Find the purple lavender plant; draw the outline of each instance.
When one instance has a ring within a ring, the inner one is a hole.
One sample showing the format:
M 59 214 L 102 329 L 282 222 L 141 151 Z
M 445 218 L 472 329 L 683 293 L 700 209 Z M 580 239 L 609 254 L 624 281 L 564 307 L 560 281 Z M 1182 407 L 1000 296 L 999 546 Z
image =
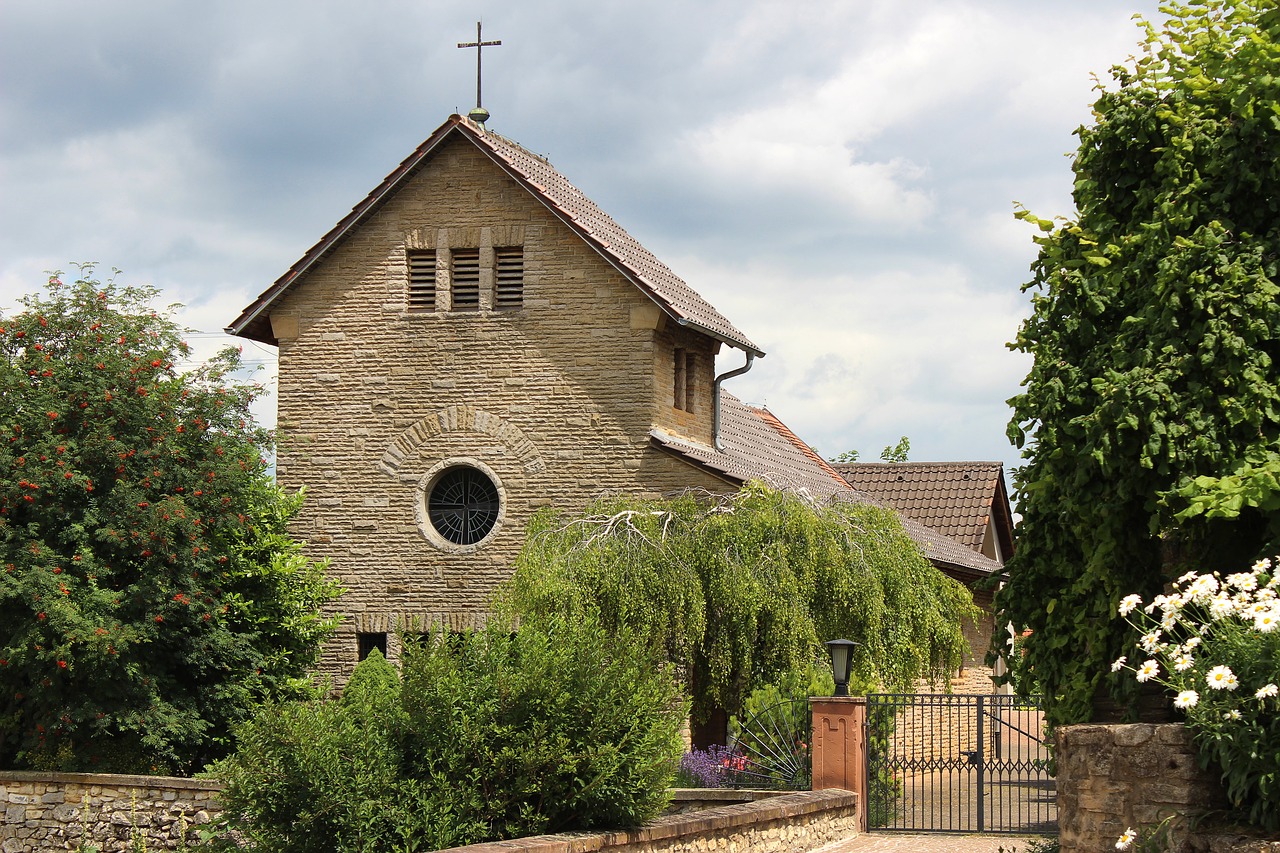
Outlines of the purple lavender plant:
M 719 745 L 712 745 L 706 750 L 694 750 L 684 754 L 681 760 L 677 774 L 677 784 L 686 787 L 714 788 L 730 786 L 734 777 L 733 769 L 740 769 L 741 760 L 733 750 Z

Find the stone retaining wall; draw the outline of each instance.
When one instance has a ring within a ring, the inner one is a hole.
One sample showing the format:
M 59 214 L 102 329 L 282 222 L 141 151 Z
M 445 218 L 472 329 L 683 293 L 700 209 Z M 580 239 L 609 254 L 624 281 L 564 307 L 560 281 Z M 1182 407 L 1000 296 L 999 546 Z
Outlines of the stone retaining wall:
M 166 777 L 4 771 L 0 773 L 0 802 L 5 807 L 0 828 L 0 853 L 40 853 L 59 850 L 79 851 L 85 843 L 104 853 L 130 852 L 135 834 L 143 836 L 148 851 L 179 850 L 184 840 L 195 845 L 198 827 L 222 813 L 216 798 L 223 787 L 217 782 Z M 598 833 L 574 833 L 481 844 L 455 850 L 470 853 L 521 851 L 528 853 L 584 853 L 589 850 L 616 853 L 694 853 L 698 851 L 759 851 L 763 853 L 798 853 L 857 834 L 857 796 L 844 790 L 831 790 L 786 794 L 778 791 L 673 790 L 673 807 L 683 810 L 636 829 Z M 736 800 L 734 805 L 715 805 Z
M 598 833 L 569 833 L 478 844 L 453 849 L 447 853 L 590 853 L 595 850 L 610 853 L 700 853 L 704 851 L 767 853 L 806 853 L 832 841 L 849 838 L 857 834 L 857 796 L 847 791 L 829 789 L 785 795 L 755 802 L 721 807 L 691 814 L 667 816 L 638 829 Z
M 214 782 L 180 778 L 95 774 L 0 771 L 0 801 L 5 811 L 0 827 L 0 852 L 5 853 L 32 853 L 60 850 L 80 850 L 83 842 L 105 853 L 130 850 L 134 834 L 143 835 L 148 851 L 174 850 L 180 847 L 185 829 L 188 841 L 194 841 L 197 826 L 207 823 L 222 811 L 215 797 L 223 786 Z

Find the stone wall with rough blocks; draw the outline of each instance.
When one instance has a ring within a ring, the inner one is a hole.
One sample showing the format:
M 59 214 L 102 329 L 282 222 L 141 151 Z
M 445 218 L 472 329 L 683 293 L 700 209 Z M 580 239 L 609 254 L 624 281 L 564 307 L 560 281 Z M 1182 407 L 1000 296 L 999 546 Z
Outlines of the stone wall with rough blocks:
M 635 493 L 652 496 L 690 487 L 724 491 L 728 484 L 650 446 L 649 431 L 654 425 L 709 443 L 715 341 L 670 323 L 642 293 L 472 145 L 459 139 L 447 144 L 273 307 L 271 321 L 280 344 L 278 480 L 287 488 L 306 487 L 308 496 L 294 529 L 313 557 L 332 559 L 331 573 L 349 590 L 333 608 L 347 617 L 320 667 L 340 685 L 357 659 L 356 633 L 422 629 L 434 622 L 457 630 L 482 622 L 496 584 L 508 577 L 531 514 L 543 506 L 575 511 L 602 493 Z M 423 497 L 441 466 L 461 460 L 487 468 L 501 488 L 501 526 L 479 548 L 432 541 L 424 516 Z M 454 247 L 481 249 L 481 310 L 408 312 L 406 250 L 419 248 L 437 250 L 437 305 L 448 308 L 449 253 Z M 490 310 L 488 262 L 495 246 L 524 248 L 524 307 L 517 311 Z M 674 409 L 674 346 L 693 353 L 695 401 L 692 413 Z M 394 659 L 400 649 L 393 635 L 387 652 Z
M 96 846 L 101 853 L 133 850 L 133 836 L 143 836 L 148 851 L 178 850 L 185 830 L 187 842 L 195 842 L 197 829 L 222 812 L 216 797 L 223 787 L 217 782 L 177 778 L 94 774 L 0 771 L 0 801 L 5 809 L 0 829 L 0 852 L 5 853 L 42 853 L 46 851 L 87 849 L 81 844 Z
M 1059 727 L 1056 732 L 1058 818 L 1062 853 L 1089 853 L 1113 849 L 1117 839 L 1128 828 L 1154 827 L 1174 815 L 1186 815 L 1213 810 L 1226 805 L 1222 789 L 1210 775 L 1199 768 L 1191 736 L 1182 724 L 1139 724 L 1093 724 Z
M 807 853 L 833 841 L 851 838 L 857 835 L 857 796 L 849 792 L 833 789 L 792 794 L 751 803 L 722 807 L 700 812 L 665 817 L 637 829 L 598 833 L 572 833 L 479 844 L 451 849 L 450 853 L 587 853 L 592 850 L 613 853 L 705 853 L 710 850 L 732 853 Z

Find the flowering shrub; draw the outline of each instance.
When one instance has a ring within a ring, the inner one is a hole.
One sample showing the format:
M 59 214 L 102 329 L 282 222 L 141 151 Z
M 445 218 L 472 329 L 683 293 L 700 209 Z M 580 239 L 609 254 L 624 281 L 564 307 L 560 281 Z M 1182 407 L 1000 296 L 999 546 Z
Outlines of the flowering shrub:
M 93 280 L 93 267 L 83 266 L 75 283 L 51 275 L 44 293 L 23 298 L 17 314 L 0 313 L 0 768 L 73 771 L 187 773 L 230 751 L 232 730 L 263 698 L 298 694 L 334 623 L 319 610 L 340 591 L 287 533 L 301 499 L 275 487 L 267 467 L 272 437 L 254 421 L 251 407 L 261 388 L 236 378 L 242 364 L 235 348 L 184 371 L 190 353 L 173 318 L 152 310 L 156 290 Z
M 1260 560 L 1250 571 L 1226 575 L 1188 573 L 1173 583 L 1171 591 L 1145 603 L 1135 594 L 1121 600 L 1118 613 L 1142 634 L 1137 646 L 1142 653 L 1131 662 L 1126 655 L 1113 662 L 1112 671 L 1133 671 L 1137 681 L 1161 683 L 1176 694 L 1172 704 L 1183 712 L 1199 746 L 1201 766 L 1213 764 L 1220 768 L 1230 802 L 1247 815 L 1250 822 L 1271 831 L 1280 827 L 1280 629 L 1280 576 L 1270 560 Z

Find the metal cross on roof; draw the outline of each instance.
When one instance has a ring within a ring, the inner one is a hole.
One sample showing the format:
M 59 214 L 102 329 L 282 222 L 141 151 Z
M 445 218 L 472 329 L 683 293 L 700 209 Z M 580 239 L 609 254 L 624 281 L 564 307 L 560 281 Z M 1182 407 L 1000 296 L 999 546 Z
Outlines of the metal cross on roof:
M 481 96 L 482 62 L 482 50 L 484 46 L 498 46 L 502 44 L 501 40 L 489 41 L 482 41 L 482 24 L 478 20 L 476 41 L 456 44 L 458 48 L 475 48 L 477 52 L 477 84 L 476 107 L 468 114 L 471 119 L 482 124 L 489 118 L 489 112 L 482 107 Z

